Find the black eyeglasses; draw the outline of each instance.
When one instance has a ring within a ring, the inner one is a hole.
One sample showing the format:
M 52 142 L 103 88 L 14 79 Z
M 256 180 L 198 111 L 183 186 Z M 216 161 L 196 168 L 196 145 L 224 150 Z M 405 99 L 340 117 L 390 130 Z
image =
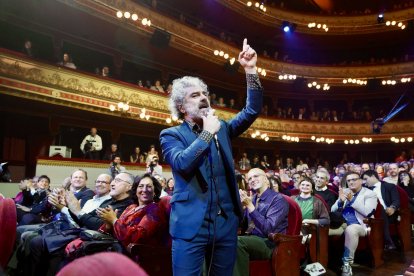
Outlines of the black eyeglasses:
M 108 184 L 111 182 L 105 181 L 96 180 L 95 183 L 98 184 Z
M 360 178 L 351 178 L 353 179 L 349 179 L 345 180 L 348 182 L 346 183 L 354 182 L 358 180 L 360 180 Z

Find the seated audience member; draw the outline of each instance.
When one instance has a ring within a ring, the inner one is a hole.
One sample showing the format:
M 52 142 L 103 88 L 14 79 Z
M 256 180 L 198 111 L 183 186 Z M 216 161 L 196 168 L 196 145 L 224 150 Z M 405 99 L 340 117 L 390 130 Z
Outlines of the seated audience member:
M 113 179 L 114 177 L 115 179 L 116 175 L 117 175 L 122 172 L 126 172 L 126 168 L 122 166 L 121 165 L 121 160 L 120 156 L 116 155 L 114 155 L 113 159 L 111 165 L 110 163 L 109 173 Z
M 282 194 L 276 192 L 269 188 L 269 181 L 264 171 L 256 168 L 249 171 L 247 175 L 248 182 L 255 194 L 251 199 L 244 190 L 240 190 L 240 199 L 245 210 L 244 216 L 248 223 L 248 227 L 246 231 L 247 236 L 239 236 L 237 246 L 237 256 L 235 265 L 233 275 L 248 275 L 249 271 L 249 259 L 270 259 L 274 248 L 274 244 L 268 242 L 268 235 L 271 233 L 285 233 L 288 225 L 287 217 L 289 209 L 287 201 L 283 198 Z
M 247 156 L 247 154 L 245 151 L 242 155 L 242 157 L 239 162 L 239 169 L 242 170 L 250 170 L 251 166 L 250 165 L 250 161 Z
M 165 92 L 164 89 L 161 84 L 160 80 L 156 80 L 154 85 L 149 88 L 152 90 L 161 92 Z
M 389 176 L 386 177 L 382 179 L 384 181 L 389 183 L 394 184 L 396 185 L 398 181 L 398 165 L 395 163 L 393 163 L 389 165 L 387 173 Z
M 138 80 L 137 82 L 137 86 L 141 88 L 145 88 L 144 84 L 143 86 L 143 81 L 142 80 Z
M 144 163 L 145 161 L 145 157 L 140 151 L 140 147 L 135 147 L 134 151 L 135 152 L 130 155 L 130 162 L 133 163 Z
M 253 158 L 253 161 L 251 163 L 251 168 L 260 168 L 260 165 L 259 156 L 255 155 Z
M 15 203 L 18 204 L 28 207 L 29 204 L 26 202 L 24 202 L 24 197 L 23 195 L 24 191 L 30 190 L 33 186 L 32 179 L 30 178 L 25 178 L 23 181 L 22 179 L 18 185 L 20 191 L 14 198 Z
M 0 182 L 12 182 L 10 170 L 9 172 L 8 168 L 8 162 L 5 162 L 0 164 Z
M 362 174 L 367 171 L 370 170 L 370 165 L 367 163 L 363 163 L 361 166 L 361 172 Z
M 384 211 L 382 215 L 384 219 L 384 233 L 385 249 L 389 250 L 396 249 L 396 247 L 391 237 L 389 230 L 389 224 L 397 222 L 398 214 L 397 210 L 398 210 L 400 206 L 400 200 L 398 191 L 396 185 L 388 183 L 384 181 L 380 181 L 377 173 L 373 170 L 368 170 L 363 173 L 361 177 L 365 182 L 367 187 L 373 190 L 378 198 L 380 203 L 383 207 Z
M 167 180 L 167 184 L 164 190 L 169 196 L 172 196 L 173 194 L 174 188 L 175 182 L 174 184 L 174 180 L 175 179 L 171 178 Z
M 300 183 L 303 179 L 302 175 L 298 172 L 297 172 L 293 174 L 292 175 L 291 179 L 292 177 L 293 184 L 295 189 L 299 189 L 299 185 Z
M 155 245 L 163 245 L 162 242 L 167 232 L 167 222 L 165 216 L 157 203 L 159 200 L 161 192 L 161 185 L 151 174 L 144 174 L 139 180 L 135 182 L 132 191 L 135 204 L 133 204 L 126 208 L 118 219 L 115 212 L 110 206 L 106 208 L 98 208 L 97 213 L 105 224 L 100 229 L 108 233 L 112 233 L 114 237 L 126 247 L 131 243 L 135 243 Z
M 368 227 L 363 221 L 366 218 L 371 217 L 374 213 L 377 206 L 377 197 L 374 192 L 362 186 L 362 180 L 356 172 L 348 172 L 343 176 L 349 188 L 343 189 L 339 187 L 339 198 L 332 207 L 331 212 L 342 212 L 345 223 L 339 228 L 335 230 L 330 229 L 330 235 L 341 235 L 345 232 L 345 247 L 343 257 L 342 275 L 345 276 L 352 275 L 352 270 L 351 266 L 353 263 L 355 251 L 358 245 L 359 237 L 363 237 L 367 235 Z
M 270 188 L 276 192 L 278 192 L 284 194 L 288 196 L 291 196 L 291 192 L 282 185 L 282 181 L 281 181 L 280 177 L 271 175 L 273 176 L 268 176 L 268 177 L 270 184 Z
M 147 164 L 147 168 L 146 172 L 151 174 L 154 175 L 162 175 L 163 172 L 162 167 L 163 166 L 159 165 L 159 160 L 157 155 L 153 155 L 152 160 Z
M 101 76 L 104 77 L 110 77 L 110 73 L 109 68 L 108 66 L 104 66 L 101 71 Z
M 33 43 L 29 40 L 26 40 L 24 44 L 23 51 L 23 53 L 32 58 L 36 57 L 36 56 L 33 49 L 32 44 Z
M 376 171 L 381 181 L 382 179 L 383 181 L 383 179 L 385 176 L 384 169 L 382 165 L 378 164 L 377 164 L 375 168 Z
M 81 208 L 81 212 L 85 213 L 89 213 L 93 211 L 100 206 L 103 202 L 111 200 L 111 196 L 109 195 L 111 187 L 110 186 L 112 179 L 110 175 L 106 174 L 100 174 L 95 182 L 95 195 L 90 199 L 85 202 Z M 79 227 L 72 218 L 69 209 L 66 205 L 66 193 L 71 191 L 67 191 L 60 189 L 56 189 L 50 194 L 48 199 L 49 203 L 66 216 L 61 216 L 61 220 L 66 219 L 69 224 L 73 227 Z
M 30 206 L 28 207 L 18 204 L 16 204 L 17 210 L 17 220 L 19 225 L 37 224 L 42 222 L 42 215 L 47 216 L 50 211 L 50 209 L 47 203 L 47 195 L 49 191 L 50 182 L 50 178 L 45 175 L 39 177 L 37 184 L 37 189 L 33 195 L 30 190 L 23 191 L 23 201 L 27 202 L 31 202 Z
M 330 221 L 329 213 L 324 204 L 319 198 L 314 196 L 315 188 L 315 184 L 311 178 L 304 177 L 299 184 L 300 194 L 294 198 L 300 207 L 302 214 L 302 224 L 305 226 L 309 224 L 320 225 L 322 226 L 329 225 Z M 306 228 L 302 228 L 302 233 L 306 234 Z
M 316 190 L 315 193 L 323 198 L 330 208 L 332 207 L 332 206 L 335 202 L 337 197 L 328 187 L 330 176 L 327 170 L 323 168 L 319 168 L 315 175 L 315 186 Z
M 408 195 L 410 204 L 410 208 L 411 212 L 414 212 L 414 182 L 412 176 L 407 172 L 404 171 L 399 173 L 399 177 L 398 184 L 401 188 L 405 190 Z
M 53 235 L 51 236 L 40 235 L 35 237 L 31 240 L 29 245 L 30 253 L 30 259 L 28 263 L 31 269 L 32 275 L 46 275 L 49 269 L 49 273 L 55 273 L 56 267 L 49 267 L 49 260 L 52 256 L 62 256 L 65 245 L 51 252 L 51 250 L 47 245 L 54 241 L 57 237 Z M 112 180 L 110 192 L 111 199 L 103 202 L 99 207 L 102 208 L 106 208 L 110 205 L 113 210 L 117 210 L 117 216 L 119 216 L 133 201 L 130 196 L 130 192 L 133 184 L 134 178 L 130 173 L 121 173 Z M 83 211 L 79 202 L 72 193 L 65 193 L 65 201 L 72 219 L 79 227 L 94 230 L 98 230 L 104 222 L 101 217 L 98 216 L 96 209 L 91 212 L 87 213 Z M 66 244 L 72 240 L 65 240 Z
M 220 107 L 226 107 L 226 103 L 225 105 L 223 97 L 220 97 L 219 96 L 218 101 L 216 105 Z
M 148 274 L 138 265 L 126 256 L 118 253 L 110 252 L 104 252 L 83 257 L 75 260 L 58 272 L 57 276 L 70 276 L 77 275 L 100 276 L 111 276 L 115 275 L 120 276 L 148 276 Z
M 261 169 L 266 171 L 270 169 L 270 165 L 268 161 L 268 159 L 266 155 L 265 154 L 262 158 L 262 160 L 260 162 L 260 167 Z
M 308 166 L 306 163 L 305 164 L 301 158 L 299 161 L 299 162 L 296 167 L 296 171 L 304 171 L 310 168 Z
M 159 158 L 158 152 L 156 151 L 155 146 L 156 145 L 150 145 L 150 148 L 148 152 L 147 153 L 146 163 L 148 163 L 152 161 L 153 157 L 153 156 L 157 156 Z
M 115 143 L 111 144 L 110 150 L 106 152 L 103 159 L 106 160 L 112 161 L 114 158 L 114 156 L 121 156 L 121 154 L 118 148 L 117 144 L 113 144 Z
M 77 69 L 74 63 L 73 63 L 71 58 L 68 53 L 64 53 L 63 56 L 63 60 L 57 64 L 68 68 L 74 69 Z
M 161 191 L 160 198 L 163 197 L 168 196 L 168 195 L 164 190 L 166 186 L 166 182 L 167 182 L 166 178 L 161 175 L 157 174 L 152 174 L 157 180 L 160 183 L 161 187 Z
M 93 127 L 90 131 L 90 134 L 85 137 L 82 141 L 80 147 L 81 151 L 83 152 L 86 159 L 98 160 L 100 159 L 100 155 L 102 148 L 102 141 L 101 137 L 97 134 L 97 129 Z
M 228 108 L 234 109 L 238 109 L 240 108 L 236 105 L 235 100 L 236 99 L 231 98 L 229 101 Z

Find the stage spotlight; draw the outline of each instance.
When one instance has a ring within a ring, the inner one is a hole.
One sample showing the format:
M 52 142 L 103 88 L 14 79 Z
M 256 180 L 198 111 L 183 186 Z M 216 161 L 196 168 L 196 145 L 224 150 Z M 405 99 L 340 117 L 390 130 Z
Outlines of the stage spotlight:
M 287 22 L 288 21 L 283 21 L 282 24 L 282 28 L 285 33 L 293 32 L 296 28 L 296 24 Z
M 377 22 L 380 24 L 384 23 L 385 19 L 384 21 L 384 15 L 383 14 L 379 14 L 377 18 Z

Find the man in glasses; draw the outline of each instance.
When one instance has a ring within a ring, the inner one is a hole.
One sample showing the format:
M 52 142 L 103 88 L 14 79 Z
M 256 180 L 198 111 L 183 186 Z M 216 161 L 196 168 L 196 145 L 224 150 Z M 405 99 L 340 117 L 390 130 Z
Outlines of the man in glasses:
M 353 262 L 355 251 L 358 245 L 359 237 L 367 236 L 368 226 L 362 221 L 366 218 L 371 217 L 374 213 L 377 206 L 377 197 L 374 192 L 362 186 L 362 180 L 357 172 L 349 172 L 344 175 L 348 188 L 344 189 L 339 186 L 339 198 L 332 207 L 331 212 L 341 211 L 345 222 L 340 228 L 330 231 L 330 235 L 345 235 L 345 247 L 342 262 L 343 260 L 342 276 L 347 276 L 352 275 L 352 270 L 351 266 Z
M 65 204 L 69 210 L 69 213 L 74 222 L 80 227 L 92 230 L 98 230 L 104 223 L 103 219 L 98 216 L 97 209 L 102 208 L 113 208 L 119 217 L 122 213 L 133 201 L 130 196 L 130 191 L 132 188 L 134 176 L 126 172 L 122 172 L 115 177 L 110 184 L 109 194 L 111 198 L 105 201 L 97 208 L 87 213 L 84 209 L 80 207 L 80 203 L 72 193 L 68 192 L 64 193 L 64 200 Z M 56 260 L 57 256 L 63 256 L 63 251 L 66 245 L 77 237 L 72 236 L 64 240 L 65 244 L 57 248 L 51 248 L 57 238 L 54 232 L 53 235 L 45 235 L 37 236 L 31 240 L 29 245 L 30 251 L 30 258 L 29 263 L 32 272 L 36 275 L 46 275 L 48 271 L 51 273 L 56 273 L 57 267 L 48 263 L 53 255 L 54 257 L 53 265 L 60 263 Z M 99 183 L 94 183 L 99 186 L 104 184 L 103 190 L 107 188 L 106 184 L 107 180 L 98 178 Z

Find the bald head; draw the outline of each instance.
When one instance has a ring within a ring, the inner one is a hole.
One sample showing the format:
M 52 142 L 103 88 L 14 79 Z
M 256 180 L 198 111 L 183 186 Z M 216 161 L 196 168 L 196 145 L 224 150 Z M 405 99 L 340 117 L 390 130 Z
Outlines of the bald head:
M 269 188 L 269 181 L 264 171 L 258 168 L 253 168 L 248 172 L 247 177 L 248 183 L 251 189 L 256 191 L 259 195 L 263 193 L 265 190 Z

